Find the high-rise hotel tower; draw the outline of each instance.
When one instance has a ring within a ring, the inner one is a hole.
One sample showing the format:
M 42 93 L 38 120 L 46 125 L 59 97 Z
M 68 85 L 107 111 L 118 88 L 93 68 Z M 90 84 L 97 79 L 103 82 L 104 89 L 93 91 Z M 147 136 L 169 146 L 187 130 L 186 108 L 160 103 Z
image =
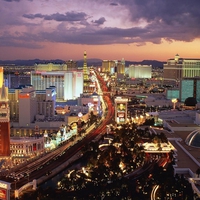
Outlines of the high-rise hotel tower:
M 4 157 L 10 156 L 10 111 L 8 101 L 8 88 L 5 87 L 3 81 L 3 67 L 0 67 L 0 156 L 6 156 Z

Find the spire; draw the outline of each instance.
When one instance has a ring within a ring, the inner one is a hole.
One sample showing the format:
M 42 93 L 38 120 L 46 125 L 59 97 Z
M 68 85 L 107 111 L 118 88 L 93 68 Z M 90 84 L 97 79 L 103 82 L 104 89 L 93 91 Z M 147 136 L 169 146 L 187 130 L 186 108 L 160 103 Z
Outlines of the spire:
M 1 97 L 0 95 L 0 101 L 7 101 L 8 99 L 8 94 L 5 86 L 3 83 L 1 90 L 1 95 L 0 93 Z
M 0 89 L 2 87 L 3 83 L 3 78 L 4 80 L 3 73 L 3 67 L 0 66 Z
M 88 81 L 89 79 L 88 74 L 87 61 L 87 55 L 85 50 L 84 53 L 84 57 L 83 70 L 83 77 L 84 81 Z

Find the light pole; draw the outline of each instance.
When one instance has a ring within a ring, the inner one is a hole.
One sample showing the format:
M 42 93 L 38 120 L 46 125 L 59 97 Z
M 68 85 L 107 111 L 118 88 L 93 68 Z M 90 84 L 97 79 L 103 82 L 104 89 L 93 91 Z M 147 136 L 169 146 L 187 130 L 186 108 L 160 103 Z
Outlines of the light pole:
M 175 110 L 175 106 L 178 101 L 177 99 L 173 99 L 171 100 L 173 104 L 173 110 Z
M 80 111 L 78 114 L 78 135 L 80 133 L 81 127 L 81 119 L 83 115 Z

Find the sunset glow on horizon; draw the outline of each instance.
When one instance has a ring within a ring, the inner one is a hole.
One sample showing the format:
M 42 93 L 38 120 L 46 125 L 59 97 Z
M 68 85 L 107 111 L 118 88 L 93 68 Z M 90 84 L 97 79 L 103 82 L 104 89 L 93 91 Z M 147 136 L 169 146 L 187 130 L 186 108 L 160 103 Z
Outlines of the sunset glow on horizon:
M 29 0 L 25 1 L 19 0 L 2 0 L 0 11 L 0 60 L 31 59 L 47 59 L 78 60 L 83 58 L 83 53 L 86 49 L 88 59 L 93 58 L 114 60 L 123 58 L 130 61 L 155 60 L 165 61 L 170 58 L 173 58 L 177 53 L 184 58 L 200 58 L 200 52 L 199 48 L 200 40 L 200 30 L 199 26 L 200 16 L 198 9 L 200 5 L 200 1 L 196 0 L 192 1 L 188 0 L 177 1 L 169 0 L 160 1 L 160 0 L 151 1 L 145 0 L 141 2 L 136 0 L 129 0 L 125 1 L 121 0 L 109 1 L 104 0 L 98 1 L 84 0 L 86 1 L 72 0 L 67 1 L 63 0 L 48 1 L 44 0 Z

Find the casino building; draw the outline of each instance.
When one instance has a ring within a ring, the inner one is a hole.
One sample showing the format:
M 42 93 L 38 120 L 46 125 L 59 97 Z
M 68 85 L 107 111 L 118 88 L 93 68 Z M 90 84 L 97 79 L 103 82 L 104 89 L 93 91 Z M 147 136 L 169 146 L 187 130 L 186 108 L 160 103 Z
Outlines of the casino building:
M 188 78 L 199 77 L 200 75 L 200 59 L 182 58 L 177 54 L 174 58 L 170 59 L 168 59 L 166 64 L 164 64 L 164 69 L 163 74 L 164 80 L 170 80 L 179 81 L 184 78 Z
M 84 72 L 76 70 L 78 71 L 32 71 L 31 74 L 31 83 L 35 88 L 35 90 L 44 90 L 49 87 L 54 86 L 56 87 L 57 99 L 58 100 L 64 100 L 73 99 L 79 97 L 82 92 L 83 94 L 83 73 Z
M 128 70 L 129 72 L 129 77 L 132 78 L 151 78 L 152 76 L 152 66 L 150 65 L 130 65 Z

